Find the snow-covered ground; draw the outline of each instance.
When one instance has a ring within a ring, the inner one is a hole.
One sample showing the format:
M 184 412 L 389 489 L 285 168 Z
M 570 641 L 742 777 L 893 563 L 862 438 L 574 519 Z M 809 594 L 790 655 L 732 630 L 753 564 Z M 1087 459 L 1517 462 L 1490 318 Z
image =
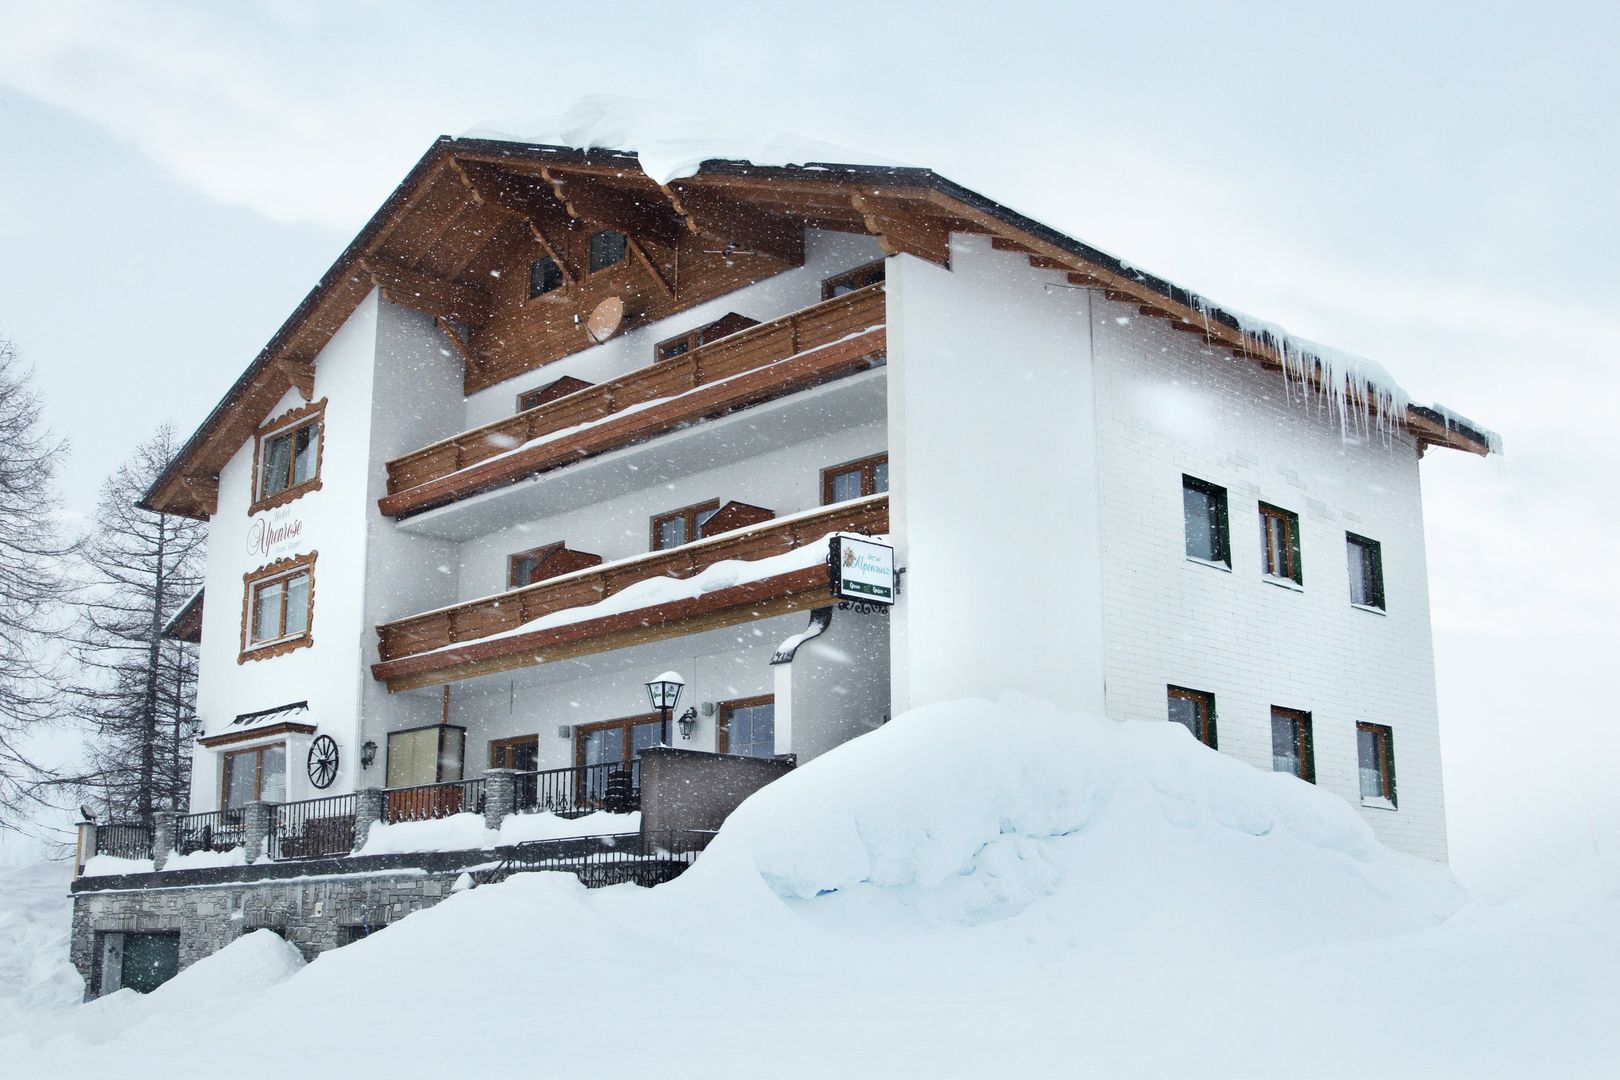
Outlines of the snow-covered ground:
M 300 969 L 295 953 L 268 933 L 248 936 L 144 999 L 127 992 L 89 1006 L 63 1006 L 61 993 L 19 994 L 23 967 L 60 992 L 58 960 L 7 962 L 0 994 L 0 1072 L 29 1077 L 483 1076 L 511 1071 L 629 1077 L 1101 1076 L 1106 1077 L 1609 1077 L 1620 1064 L 1620 861 L 1598 861 L 1509 906 L 1472 906 L 1446 870 L 1384 850 L 1337 797 L 1205 750 L 1174 724 L 1111 723 L 1024 702 L 961 702 L 920 710 L 813 762 L 750 799 L 687 875 L 664 888 L 587 891 L 563 874 L 527 874 L 466 892 Z M 61 951 L 66 935 L 60 884 L 33 873 L 34 891 L 6 889 L 7 921 L 61 929 L 23 934 L 24 949 Z

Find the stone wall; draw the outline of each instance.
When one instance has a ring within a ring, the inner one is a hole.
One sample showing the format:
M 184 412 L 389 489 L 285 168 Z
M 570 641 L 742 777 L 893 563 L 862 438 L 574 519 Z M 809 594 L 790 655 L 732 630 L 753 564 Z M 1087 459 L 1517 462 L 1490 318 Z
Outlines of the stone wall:
M 111 932 L 179 932 L 181 970 L 249 932 L 268 928 L 288 939 L 309 959 L 446 899 L 464 868 L 453 863 L 447 867 L 431 869 L 412 867 L 360 876 L 325 876 L 171 887 L 75 888 L 71 959 L 84 978 L 89 998 L 102 994 L 99 959 L 104 935 Z

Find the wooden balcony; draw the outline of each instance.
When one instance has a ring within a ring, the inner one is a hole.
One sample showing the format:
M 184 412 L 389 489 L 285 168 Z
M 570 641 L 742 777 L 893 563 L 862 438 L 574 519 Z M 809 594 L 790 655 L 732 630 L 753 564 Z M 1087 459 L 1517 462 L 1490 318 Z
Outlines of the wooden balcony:
M 885 297 L 880 283 L 719 339 L 679 356 L 446 439 L 388 463 L 388 493 L 378 502 L 383 514 L 402 518 L 593 456 L 632 444 L 867 369 L 885 355 Z
M 379 625 L 379 660 L 372 674 L 394 690 L 433 685 L 539 663 L 590 654 L 830 604 L 828 570 L 821 563 L 660 604 L 565 622 L 548 628 L 517 632 L 521 626 L 548 615 L 595 604 L 637 583 L 660 577 L 685 579 L 725 560 L 756 561 L 800 548 L 835 532 L 882 533 L 888 529 L 888 496 L 877 495 L 760 523 L 666 551 L 655 552 L 583 570 L 512 591 Z

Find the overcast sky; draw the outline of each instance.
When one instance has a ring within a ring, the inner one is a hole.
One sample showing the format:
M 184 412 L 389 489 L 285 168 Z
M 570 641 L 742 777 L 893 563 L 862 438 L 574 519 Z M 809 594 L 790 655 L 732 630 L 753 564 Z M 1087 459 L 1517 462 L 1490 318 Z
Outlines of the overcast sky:
M 1610 416 L 1620 387 L 1620 319 L 1614 299 L 1620 235 L 1620 81 L 1610 60 L 1620 5 L 1394 4 L 1079 4 L 675 3 L 598 5 L 364 2 L 140 4 L 0 1 L 0 325 L 35 367 L 54 430 L 72 440 L 63 475 L 69 513 L 90 512 L 99 480 L 164 419 L 189 433 L 435 137 L 506 118 L 559 113 L 583 93 L 655 98 L 922 164 L 1224 303 L 1387 365 L 1419 401 L 1439 400 L 1504 434 L 1503 462 L 1435 451 L 1423 465 L 1453 864 L 1486 897 L 1516 891 L 1620 829 L 1620 734 L 1613 708 L 1620 597 L 1620 461 Z

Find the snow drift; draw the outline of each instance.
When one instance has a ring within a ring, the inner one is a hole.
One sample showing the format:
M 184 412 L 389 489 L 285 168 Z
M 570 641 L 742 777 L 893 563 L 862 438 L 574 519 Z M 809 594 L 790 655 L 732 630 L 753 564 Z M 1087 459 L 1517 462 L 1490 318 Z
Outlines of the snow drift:
M 1171 723 L 1119 723 L 1010 699 L 948 703 L 917 710 L 814 761 L 747 800 L 685 876 L 654 891 L 625 886 L 588 892 L 570 875 L 534 872 L 463 892 L 298 970 L 287 945 L 264 934 L 250 935 L 143 1000 L 130 995 L 0 1028 L 0 1057 L 17 1076 L 214 1077 L 225 1060 L 236 1077 L 280 1077 L 300 1061 L 352 1076 L 494 1075 L 539 1059 L 607 1076 L 738 1077 L 1073 1075 L 1298 1077 L 1302 1060 L 1314 1076 L 1609 1076 L 1620 1041 L 1611 1019 L 1620 1002 L 1620 866 L 1612 862 L 1542 898 L 1444 920 L 1465 899 L 1445 868 L 1384 850 L 1341 798 L 1209 751 Z M 241 1054 L 245 1030 L 260 1034 L 276 1052 Z

